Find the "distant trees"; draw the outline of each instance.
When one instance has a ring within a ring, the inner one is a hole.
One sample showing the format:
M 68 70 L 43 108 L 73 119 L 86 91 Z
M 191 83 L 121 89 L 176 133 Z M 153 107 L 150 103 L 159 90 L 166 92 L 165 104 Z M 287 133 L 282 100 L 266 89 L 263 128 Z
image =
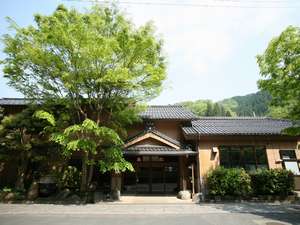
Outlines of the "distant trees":
M 192 111 L 196 114 L 200 116 L 224 116 L 228 117 L 237 116 L 264 116 L 268 115 L 269 111 L 269 104 L 271 100 L 271 96 L 265 91 L 261 91 L 256 93 L 243 96 L 237 96 L 220 101 L 215 103 L 210 100 L 201 100 L 178 103 L 184 106 Z
M 192 111 L 199 116 L 225 116 L 229 117 L 234 115 L 233 114 L 230 109 L 226 108 L 226 107 L 219 103 L 213 103 L 212 101 L 208 100 L 197 100 L 199 101 L 191 102 L 193 101 L 179 103 Z

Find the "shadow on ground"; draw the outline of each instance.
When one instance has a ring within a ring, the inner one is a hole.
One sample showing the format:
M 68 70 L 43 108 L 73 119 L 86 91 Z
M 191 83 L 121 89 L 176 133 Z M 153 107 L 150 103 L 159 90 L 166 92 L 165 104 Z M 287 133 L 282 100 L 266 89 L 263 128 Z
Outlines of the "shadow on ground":
M 204 204 L 208 206 L 216 209 L 231 213 L 250 214 L 256 215 L 264 218 L 264 219 L 272 221 L 273 220 L 283 223 L 269 223 L 269 225 L 273 225 L 294 224 L 300 224 L 300 204 L 295 204 L 273 203 L 219 203 L 221 204 L 215 203 L 211 204 L 209 203 Z M 200 202 L 199 207 L 203 206 Z

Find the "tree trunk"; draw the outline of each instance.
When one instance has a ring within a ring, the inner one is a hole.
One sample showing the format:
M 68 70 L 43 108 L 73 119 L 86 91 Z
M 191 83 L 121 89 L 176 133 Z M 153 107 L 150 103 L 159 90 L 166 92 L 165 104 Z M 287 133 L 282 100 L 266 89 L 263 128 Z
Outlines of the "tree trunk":
M 81 179 L 81 184 L 80 191 L 84 193 L 85 192 L 87 191 L 87 153 L 85 152 L 83 153 L 82 164 L 82 169 L 81 174 L 82 172 Z
M 25 181 L 26 173 L 29 161 L 27 157 L 23 154 L 20 159 L 20 162 L 18 167 L 17 178 L 15 185 L 15 189 L 23 191 L 25 188 L 24 183 Z
M 89 187 L 92 181 L 94 169 L 94 165 L 92 165 L 94 164 L 90 165 L 89 169 L 88 182 L 87 183 L 88 187 Z

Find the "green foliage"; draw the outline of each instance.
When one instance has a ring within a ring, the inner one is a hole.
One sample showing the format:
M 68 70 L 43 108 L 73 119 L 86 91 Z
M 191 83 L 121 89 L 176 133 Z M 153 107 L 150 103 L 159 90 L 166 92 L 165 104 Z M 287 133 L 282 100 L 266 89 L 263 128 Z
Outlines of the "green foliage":
M 3 60 L 4 68 L 4 76 L 9 79 L 9 85 L 15 88 L 26 96 L 35 99 L 46 99 L 53 98 L 74 99 L 87 102 L 112 99 L 116 101 L 124 99 L 144 100 L 155 97 L 161 89 L 162 82 L 165 78 L 165 60 L 162 54 L 162 41 L 155 36 L 154 28 L 151 22 L 137 28 L 114 6 L 95 6 L 83 13 L 73 9 L 69 10 L 61 4 L 51 16 L 35 15 L 34 19 L 35 25 L 22 28 L 18 27 L 14 21 L 9 20 L 11 27 L 16 32 L 4 36 L 4 53 L 8 56 Z M 84 100 L 84 96 L 89 98 Z
M 89 119 L 85 119 L 82 124 L 78 124 L 72 125 L 64 129 L 63 132 L 57 132 L 52 134 L 51 140 L 63 146 L 63 154 L 67 156 L 71 156 L 75 151 L 83 151 L 94 156 L 98 155 L 102 155 L 102 158 L 99 160 L 94 158 L 90 155 L 84 163 L 89 164 L 94 164 L 97 160 L 101 172 L 113 171 L 117 173 L 123 172 L 127 170 L 133 171 L 132 165 L 123 158 L 121 147 L 123 144 L 123 142 L 117 133 L 112 129 L 105 127 L 101 127 L 97 125 L 94 121 Z M 48 118 L 40 117 L 43 119 L 47 119 Z
M 3 189 L 2 187 L 2 192 L 8 193 L 13 191 L 13 189 L 8 187 L 4 187 Z
M 59 180 L 59 186 L 62 188 L 67 188 L 73 190 L 79 190 L 80 184 L 80 177 L 81 175 L 79 171 L 76 167 L 72 166 L 67 166 L 63 171 Z
M 33 118 L 33 115 L 36 109 L 30 107 L 17 114 L 13 115 L 6 116 L 2 119 L 1 124 L 1 130 L 0 135 L 2 146 L 7 149 L 23 151 L 27 151 L 31 150 L 34 145 L 38 145 L 44 141 L 40 136 L 40 132 L 42 131 L 45 124 L 44 122 L 37 119 Z
M 268 91 L 272 95 L 272 100 L 271 104 L 275 107 L 280 107 L 281 111 L 285 113 L 284 116 L 295 120 L 300 120 L 300 74 L 299 70 L 300 66 L 300 28 L 298 27 L 288 26 L 279 36 L 272 39 L 264 53 L 257 56 L 257 61 L 260 69 L 260 73 L 262 78 L 258 83 L 260 89 Z M 298 125 L 299 133 L 300 129 Z
M 123 144 L 122 140 L 116 132 L 110 128 L 98 126 L 95 122 L 89 119 L 85 119 L 81 124 L 76 124 L 68 127 L 61 133 L 53 133 L 51 139 L 53 141 L 63 146 L 65 155 L 71 155 L 75 151 L 82 151 L 89 152 L 95 155 L 98 153 L 99 148 L 109 145 L 114 145 L 118 146 Z
M 256 173 L 252 174 L 251 173 L 252 187 L 255 195 L 280 195 L 285 196 L 292 193 L 292 192 L 294 188 L 294 176 L 292 172 L 287 170 L 279 169 L 274 169 L 266 170 L 268 169 L 264 169 L 262 170 L 258 170 Z
M 50 114 L 42 111 L 37 112 L 35 116 L 49 122 L 48 127 L 44 131 L 52 134 L 50 139 L 64 147 L 64 154 L 70 156 L 75 150 L 82 153 L 83 166 L 90 165 L 90 171 L 96 160 L 96 154 L 104 157 L 101 162 L 101 168 L 108 170 L 122 171 L 131 167 L 116 150 L 112 151 L 111 148 L 116 149 L 122 145 L 122 139 L 126 137 L 126 127 L 137 120 L 137 115 L 140 109 L 139 105 L 157 96 L 161 92 L 163 82 L 166 77 L 166 61 L 162 52 L 162 41 L 156 36 L 154 27 L 150 22 L 137 28 L 114 5 L 102 6 L 95 6 L 82 13 L 73 9 L 69 10 L 60 4 L 51 16 L 35 15 L 34 25 L 22 28 L 18 27 L 15 22 L 9 20 L 13 33 L 3 36 L 5 58 L 2 62 L 4 66 L 4 76 L 9 80 L 9 84 L 27 97 L 33 99 L 42 99 L 46 102 L 54 102 L 54 105 L 67 107 L 73 115 L 72 127 L 54 120 Z M 87 175 L 87 168 L 82 168 L 83 178 Z M 107 165 L 103 165 L 104 159 L 108 160 Z M 92 172 L 88 176 L 92 178 Z M 82 187 L 87 185 L 82 183 Z
M 39 110 L 35 112 L 34 115 L 36 118 L 48 120 L 46 121 L 51 124 L 53 126 L 57 125 L 55 123 L 55 119 L 53 115 L 47 112 L 42 110 Z
M 239 116 L 265 116 L 268 114 L 270 101 L 271 101 L 271 97 L 267 92 L 261 91 L 256 93 L 243 96 L 237 96 L 227 99 L 225 99 L 219 102 L 222 105 L 230 111 L 235 113 L 234 114 L 234 115 Z
M 197 115 L 200 116 L 224 116 L 228 117 L 237 116 L 266 116 L 269 111 L 269 104 L 271 100 L 270 95 L 266 92 L 263 91 L 243 96 L 237 96 L 214 103 L 210 100 L 200 100 L 177 103 L 184 106 L 189 109 Z
M 263 169 L 253 172 L 249 175 L 244 169 L 232 168 L 227 168 L 219 167 L 214 170 L 210 171 L 207 176 L 207 183 L 210 196 L 241 196 L 246 197 L 252 194 L 257 195 L 278 195 L 285 196 L 293 192 L 294 184 L 294 177 L 293 172 L 282 169 Z
M 189 101 L 178 103 L 178 104 L 182 105 L 190 110 L 196 114 L 196 115 L 203 116 L 205 115 L 207 111 L 207 107 L 208 103 L 210 100 L 198 100 L 194 101 Z
M 103 174 L 104 173 L 108 171 L 113 171 L 116 173 L 125 172 L 126 170 L 130 171 L 134 171 L 132 164 L 125 160 L 123 157 L 122 149 L 117 147 L 112 147 L 105 150 L 103 159 L 99 161 L 100 170 Z
M 6 116 L 2 119 L 1 123 L 0 142 L 1 140 L 0 153 L 0 157 L 1 161 L 6 161 L 8 165 L 8 163 L 12 163 L 16 165 L 18 174 L 17 173 L 16 189 L 21 190 L 25 189 L 25 184 L 27 177 L 29 178 L 31 174 L 27 174 L 30 163 L 34 163 L 48 160 L 54 156 L 56 152 L 52 151 L 50 157 L 47 155 L 51 145 L 47 145 L 49 144 L 47 138 L 43 137 L 42 132 L 47 123 L 38 119 L 33 116 L 36 110 L 36 106 L 30 106 L 19 113 L 12 115 Z M 46 144 L 47 148 L 44 148 Z
M 207 183 L 210 197 L 211 196 L 223 196 L 227 195 L 234 196 L 248 196 L 251 192 L 251 180 L 249 174 L 248 175 L 244 169 L 232 168 L 229 169 L 221 167 L 219 167 L 214 170 L 210 171 L 207 176 Z

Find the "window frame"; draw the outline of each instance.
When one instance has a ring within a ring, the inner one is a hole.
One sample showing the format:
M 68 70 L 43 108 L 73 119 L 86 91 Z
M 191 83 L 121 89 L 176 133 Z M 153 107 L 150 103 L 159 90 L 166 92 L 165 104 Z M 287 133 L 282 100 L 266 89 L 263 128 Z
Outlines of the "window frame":
M 282 161 L 282 169 L 283 167 L 286 171 L 286 167 L 285 162 L 296 162 L 296 163 L 298 167 L 298 174 L 294 174 L 297 176 L 299 176 L 300 174 L 300 164 L 299 166 L 300 159 L 297 159 L 297 156 L 296 149 L 281 149 L 279 150 L 280 158 Z M 283 158 L 283 152 L 287 152 L 285 151 L 289 151 L 294 153 L 294 158 L 286 159 Z
M 243 168 L 247 170 L 248 170 L 246 166 L 247 165 L 255 165 L 255 170 L 262 168 L 260 166 L 262 165 L 266 167 L 266 169 L 269 169 L 269 164 L 267 155 L 266 146 L 260 145 L 221 145 L 217 148 L 219 148 L 219 153 L 220 165 L 229 168 Z M 239 163 L 234 165 L 231 160 L 230 151 L 232 151 L 232 149 L 236 149 L 237 148 L 239 149 L 240 157 Z M 264 151 L 265 163 L 260 163 L 257 156 L 258 156 L 257 151 L 258 149 L 262 149 Z M 245 151 L 251 149 L 253 155 L 252 156 L 252 160 L 247 161 L 245 158 Z M 226 160 L 222 162 L 222 150 L 224 155 L 224 150 L 226 153 Z

